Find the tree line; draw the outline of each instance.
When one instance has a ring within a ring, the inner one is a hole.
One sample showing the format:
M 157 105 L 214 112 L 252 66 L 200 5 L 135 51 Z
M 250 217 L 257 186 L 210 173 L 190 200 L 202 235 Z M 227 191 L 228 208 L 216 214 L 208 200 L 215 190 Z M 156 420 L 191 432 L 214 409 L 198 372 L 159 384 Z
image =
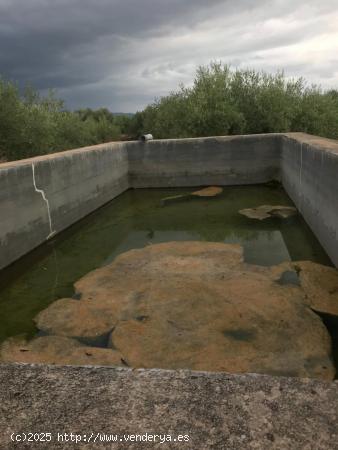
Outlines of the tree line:
M 52 92 L 43 97 L 30 86 L 21 94 L 15 83 L 0 79 L 0 159 L 13 160 L 47 153 L 122 139 L 133 139 L 144 133 L 152 133 L 155 138 L 178 138 L 222 135 L 301 131 L 338 140 L 338 90 L 325 91 L 314 85 L 309 86 L 303 78 L 289 80 L 282 71 L 274 74 L 253 70 L 232 70 L 229 66 L 214 62 L 206 66 L 201 66 L 197 69 L 193 84 L 189 86 L 180 85 L 178 89 L 166 96 L 157 99 L 143 110 L 133 115 L 114 114 L 105 108 L 94 110 L 88 108 L 75 111 L 67 111 L 62 101 Z
M 0 160 L 7 161 L 19 159 L 80 147 L 118 140 L 126 133 L 130 120 L 129 116 L 117 115 L 104 108 L 96 110 L 84 109 L 72 112 L 65 109 L 63 101 L 57 98 L 53 92 L 49 92 L 46 96 L 42 96 L 31 87 L 27 87 L 21 95 L 16 83 L 0 79 Z
M 301 131 L 338 140 L 338 90 L 323 91 L 319 86 L 308 86 L 304 78 L 288 80 L 282 71 L 275 74 L 252 70 L 232 70 L 229 66 L 218 63 L 212 63 L 208 66 L 201 66 L 197 70 L 193 85 L 189 87 L 181 85 L 179 89 L 167 96 L 157 99 L 142 111 L 137 113 L 133 119 L 131 132 L 135 134 L 151 131 L 156 138 L 180 138 L 219 135 Z

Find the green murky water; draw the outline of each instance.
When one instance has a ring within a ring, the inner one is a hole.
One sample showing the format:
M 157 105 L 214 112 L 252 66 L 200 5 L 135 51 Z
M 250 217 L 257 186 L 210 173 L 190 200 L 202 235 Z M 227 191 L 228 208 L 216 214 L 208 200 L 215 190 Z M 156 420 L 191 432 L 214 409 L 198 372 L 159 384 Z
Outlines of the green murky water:
M 119 254 L 133 248 L 140 248 L 146 245 L 175 240 L 190 240 L 213 241 L 242 244 L 245 252 L 245 258 L 248 262 L 263 265 L 277 264 L 286 260 L 310 260 L 325 264 L 331 264 L 329 259 L 313 234 L 299 215 L 285 220 L 273 219 L 262 221 L 251 220 L 238 214 L 238 210 L 266 204 L 293 205 L 283 189 L 264 186 L 226 187 L 221 195 L 215 198 L 199 199 L 161 206 L 161 198 L 197 190 L 195 189 L 175 189 L 129 190 L 107 205 L 0 273 L 0 341 L 10 336 L 25 333 L 31 337 L 36 331 L 32 320 L 36 314 L 58 298 L 74 296 L 73 283 L 91 270 L 108 264 Z

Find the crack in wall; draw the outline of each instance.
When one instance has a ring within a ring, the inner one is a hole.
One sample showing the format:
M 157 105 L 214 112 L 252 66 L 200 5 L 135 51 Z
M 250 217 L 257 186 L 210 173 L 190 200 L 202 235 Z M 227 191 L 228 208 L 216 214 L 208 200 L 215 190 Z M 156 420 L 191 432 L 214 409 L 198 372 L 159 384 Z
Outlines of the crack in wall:
M 47 211 L 49 223 L 50 232 L 46 239 L 48 240 L 49 239 L 56 234 L 56 231 L 53 230 L 52 221 L 51 217 L 49 201 L 45 194 L 44 190 L 38 188 L 36 184 L 35 173 L 35 166 L 33 162 L 32 164 L 32 168 L 33 184 L 36 192 L 40 194 L 45 202 L 47 207 Z

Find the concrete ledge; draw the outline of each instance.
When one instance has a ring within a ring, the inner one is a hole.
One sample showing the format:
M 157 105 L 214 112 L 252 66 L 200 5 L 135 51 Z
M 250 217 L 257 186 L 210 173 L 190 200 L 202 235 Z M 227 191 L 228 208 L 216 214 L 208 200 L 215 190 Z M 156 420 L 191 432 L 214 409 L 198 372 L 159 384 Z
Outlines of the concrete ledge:
M 35 448 L 30 444 L 16 446 L 11 442 L 10 433 L 49 432 L 54 436 L 52 442 L 40 448 L 109 448 L 134 449 L 147 448 L 227 449 L 329 450 L 338 449 L 338 384 L 317 381 L 255 375 L 233 375 L 184 371 L 137 370 L 106 368 L 9 365 L 0 365 L 0 449 Z M 180 434 L 190 436 L 189 442 L 160 444 L 147 443 L 99 444 L 57 444 L 57 433 L 72 433 L 87 435 L 91 433 L 120 434 L 170 434 L 173 438 Z

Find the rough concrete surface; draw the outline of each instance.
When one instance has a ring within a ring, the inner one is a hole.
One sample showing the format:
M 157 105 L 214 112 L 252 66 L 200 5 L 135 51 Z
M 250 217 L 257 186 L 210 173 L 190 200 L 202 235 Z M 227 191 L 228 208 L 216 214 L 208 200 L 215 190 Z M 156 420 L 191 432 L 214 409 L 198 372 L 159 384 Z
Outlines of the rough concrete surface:
M 102 145 L 28 159 L 10 163 L 0 164 L 0 239 L 1 243 L 0 262 L 0 269 L 6 266 L 47 240 L 128 189 L 128 165 L 126 149 L 120 144 L 104 144 Z
M 312 380 L 270 377 L 257 375 L 235 375 L 182 371 L 143 370 L 79 367 L 62 367 L 23 365 L 1 365 L 0 370 L 0 448 L 5 450 L 15 448 L 118 449 L 167 448 L 244 450 L 248 449 L 285 450 L 338 450 L 338 384 Z M 179 435 L 189 435 L 189 442 L 168 442 L 164 444 L 146 442 L 120 443 L 57 443 L 57 433 L 72 433 L 87 435 L 100 433 L 125 435 L 148 433 L 170 435 L 175 438 Z M 53 438 L 51 443 L 34 445 L 28 444 L 14 445 L 10 438 L 12 432 L 51 432 Z
M 281 173 L 283 186 L 310 227 L 336 266 L 338 266 L 338 195 L 338 142 L 301 133 L 291 133 L 282 137 L 281 168 Z
M 129 177 L 130 186 L 135 188 L 154 187 L 171 187 L 217 185 L 231 185 L 264 183 L 272 179 L 279 178 L 280 144 L 280 136 L 276 134 L 264 134 L 258 135 L 215 137 L 184 139 L 154 140 L 140 147 L 128 145 Z
M 156 187 L 167 187 L 254 184 L 267 182 L 274 179 L 281 179 L 284 187 L 334 263 L 338 267 L 338 210 L 335 206 L 337 202 L 338 179 L 336 175 L 338 168 L 338 142 L 301 133 L 289 133 L 183 139 L 155 140 L 146 143 L 136 142 L 109 143 L 8 163 L 0 164 L 0 240 L 1 244 L 0 269 L 4 267 L 101 206 L 129 188 Z

